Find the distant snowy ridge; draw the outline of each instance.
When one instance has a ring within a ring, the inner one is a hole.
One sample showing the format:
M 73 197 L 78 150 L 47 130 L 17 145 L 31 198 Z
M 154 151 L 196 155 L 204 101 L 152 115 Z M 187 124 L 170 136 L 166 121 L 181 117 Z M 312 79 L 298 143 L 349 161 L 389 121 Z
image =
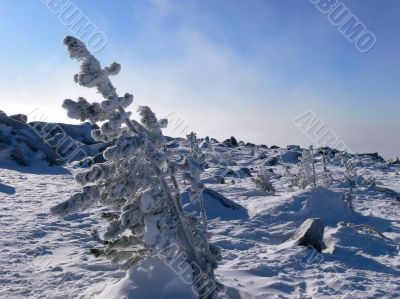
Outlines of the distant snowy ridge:
M 9 116 L 4 112 L 0 110 L 0 163 L 5 162 L 13 162 L 23 166 L 30 166 L 40 164 L 51 165 L 62 165 L 90 158 L 96 157 L 95 162 L 102 162 L 101 152 L 106 148 L 106 144 L 94 140 L 90 132 L 98 127 L 89 123 L 76 124 L 52 123 L 37 121 L 27 122 L 27 116 L 22 114 L 13 115 Z M 302 149 L 298 146 L 291 145 L 286 147 L 286 151 L 277 156 L 272 158 L 265 162 L 271 166 L 279 161 L 289 163 L 299 163 L 298 157 L 301 156 Z M 232 137 L 221 142 L 211 138 L 211 140 L 222 147 L 233 148 L 237 146 L 236 138 Z M 366 153 L 359 156 L 368 156 L 380 162 L 386 162 L 378 153 Z M 173 138 L 167 137 L 167 146 L 172 147 L 176 146 L 180 138 Z M 329 148 L 321 148 L 329 154 L 334 154 L 339 151 Z M 256 145 L 239 141 L 240 145 L 250 147 L 255 147 Z M 280 148 L 276 146 L 271 146 L 271 149 Z M 83 165 L 88 161 L 84 161 L 80 164 Z M 400 163 L 397 159 L 394 163 Z M 257 157 L 258 160 L 264 157 Z
M 0 162 L 7 162 L 12 161 L 23 166 L 29 166 L 38 164 L 51 165 L 59 165 L 79 160 L 89 156 L 96 156 L 104 148 L 104 144 L 95 141 L 90 135 L 93 125 L 86 123 L 76 125 L 57 123 L 37 122 L 27 122 L 27 117 L 21 114 L 12 116 L 8 116 L 2 111 L 0 111 Z

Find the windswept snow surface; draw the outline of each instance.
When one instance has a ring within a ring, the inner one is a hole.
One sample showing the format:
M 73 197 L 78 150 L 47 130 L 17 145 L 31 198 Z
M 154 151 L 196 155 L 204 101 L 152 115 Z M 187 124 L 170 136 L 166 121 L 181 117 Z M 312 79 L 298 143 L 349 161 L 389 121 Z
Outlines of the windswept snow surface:
M 353 211 L 343 199 L 343 192 L 349 191 L 349 186 L 341 181 L 344 170 L 339 161 L 330 161 L 328 167 L 336 181 L 330 190 L 322 187 L 289 190 L 290 177 L 285 168 L 292 174 L 296 173 L 297 155 L 284 149 L 269 149 L 258 146 L 254 152 L 250 146 L 225 147 L 213 143 L 212 148 L 202 149 L 209 157 L 214 156 L 202 174 L 203 183 L 218 193 L 208 192 L 205 196 L 205 205 L 209 215 L 209 227 L 213 243 L 221 248 L 223 258 L 217 271 L 217 280 L 225 285 L 227 294 L 231 299 L 242 298 L 400 298 L 400 203 L 393 195 L 368 187 L 364 180 L 374 176 L 378 185 L 400 192 L 400 165 L 389 166 L 369 156 L 363 156 L 356 168 L 364 178 L 353 194 Z M 188 288 L 166 267 L 156 262 L 145 261 L 127 274 L 108 261 L 91 255 L 88 250 L 100 245 L 92 229 L 103 230 L 106 223 L 98 216 L 100 208 L 71 215 L 61 219 L 49 215 L 50 207 L 64 200 L 80 187 L 73 181 L 72 167 L 21 167 L 0 164 L 0 298 L 114 298 L 129 295 L 139 298 L 188 298 Z M 307 218 L 321 218 L 325 226 L 324 241 L 326 248 L 322 253 L 300 246 L 288 246 L 284 244 Z M 272 181 L 278 192 L 270 194 L 257 190 L 244 168 L 248 168 L 252 175 L 256 175 L 259 163 L 269 162 L 272 157 L 277 157 L 278 165 L 266 167 L 272 170 Z M 187 202 L 185 209 L 196 213 L 196 207 Z M 321 158 L 317 156 L 317 172 L 321 172 Z M 224 176 L 225 184 L 219 184 L 217 176 Z M 186 151 L 181 146 L 175 151 Z M 229 199 L 239 205 L 231 205 Z

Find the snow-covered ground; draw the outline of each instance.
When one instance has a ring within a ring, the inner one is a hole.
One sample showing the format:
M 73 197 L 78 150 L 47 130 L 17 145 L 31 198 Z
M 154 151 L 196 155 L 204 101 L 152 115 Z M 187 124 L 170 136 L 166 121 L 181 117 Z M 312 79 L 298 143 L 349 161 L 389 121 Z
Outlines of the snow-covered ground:
M 292 174 L 296 172 L 297 166 L 292 150 L 257 148 L 253 154 L 252 146 L 224 147 L 215 144 L 212 149 L 202 150 L 210 156 L 209 166 L 202 174 L 202 178 L 207 187 L 216 191 L 244 207 L 246 209 L 234 209 L 224 206 L 212 196 L 205 196 L 212 242 L 221 248 L 223 258 L 217 271 L 218 281 L 224 284 L 231 299 L 240 298 L 400 298 L 400 202 L 390 194 L 370 188 L 361 182 L 353 194 L 353 211 L 343 199 L 343 192 L 349 191 L 349 186 L 341 182 L 344 170 L 338 161 L 329 162 L 328 167 L 336 180 L 330 190 L 320 187 L 303 190 L 296 188 L 290 190 L 290 176 L 286 169 Z M 50 207 L 64 200 L 80 187 L 74 182 L 72 173 L 76 170 L 71 167 L 18 167 L 7 162 L 0 164 L 0 298 L 93 298 L 125 277 L 125 273 L 107 260 L 93 257 L 88 250 L 100 245 L 93 229 L 101 231 L 105 224 L 98 215 L 99 209 L 74 214 L 63 219 L 49 215 Z M 385 186 L 400 193 L 400 165 L 389 166 L 370 157 L 363 157 L 356 167 L 364 178 L 375 177 L 377 186 Z M 327 248 L 320 253 L 312 249 L 285 243 L 306 219 L 320 217 L 325 225 L 324 241 Z M 265 167 L 272 170 L 272 180 L 276 190 L 275 195 L 259 191 L 243 169 L 248 168 L 252 175 L 256 175 L 259 163 L 269 161 L 272 157 L 278 157 L 278 165 Z M 224 176 L 225 183 L 221 185 L 215 177 L 220 175 Z M 320 157 L 317 157 L 317 173 L 321 172 Z M 153 286 L 148 286 L 156 289 L 161 287 L 155 279 Z M 145 298 L 153 298 L 150 291 Z

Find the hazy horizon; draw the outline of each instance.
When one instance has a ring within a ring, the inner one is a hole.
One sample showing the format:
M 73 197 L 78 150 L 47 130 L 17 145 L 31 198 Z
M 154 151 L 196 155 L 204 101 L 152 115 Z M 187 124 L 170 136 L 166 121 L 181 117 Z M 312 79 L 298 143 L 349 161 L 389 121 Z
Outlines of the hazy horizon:
M 108 43 L 96 54 L 105 66 L 114 61 L 122 63 L 122 71 L 112 79 L 120 93 L 131 92 L 135 95 L 135 105 L 148 105 L 161 117 L 170 115 L 173 123 L 166 132 L 182 136 L 194 130 L 200 136 L 211 136 L 221 140 L 233 136 L 240 140 L 271 145 L 299 144 L 305 146 L 313 142 L 293 124 L 293 120 L 307 111 L 313 111 L 325 124 L 325 129 L 332 131 L 355 152 L 378 152 L 386 158 L 400 156 L 400 139 L 396 137 L 400 128 L 398 117 L 399 108 L 398 89 L 400 37 L 395 33 L 399 23 L 400 2 L 386 0 L 384 7 L 378 0 L 358 1 L 342 1 L 376 36 L 376 45 L 367 53 L 360 53 L 310 1 L 256 1 L 250 6 L 240 1 L 189 1 L 181 3 L 161 1 L 120 1 L 116 3 L 97 1 L 95 7 L 91 1 L 73 2 L 108 39 Z M 46 121 L 73 123 L 60 106 L 65 98 L 75 99 L 80 95 L 91 101 L 99 100 L 99 95 L 74 83 L 72 77 L 78 70 L 78 63 L 69 59 L 62 44 L 62 38 L 73 33 L 45 3 L 52 1 L 34 1 L 27 3 L 3 1 L 0 22 L 0 31 L 5 41 L 0 59 L 4 74 L 0 81 L 0 109 L 8 114 L 36 112 L 33 121 L 45 116 Z

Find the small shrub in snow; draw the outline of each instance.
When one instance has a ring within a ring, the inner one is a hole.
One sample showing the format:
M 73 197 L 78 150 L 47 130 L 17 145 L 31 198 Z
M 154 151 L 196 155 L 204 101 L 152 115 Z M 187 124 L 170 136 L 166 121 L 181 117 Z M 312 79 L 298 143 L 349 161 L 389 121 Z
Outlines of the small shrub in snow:
M 254 182 L 257 188 L 265 192 L 269 192 L 272 193 L 276 192 L 276 191 L 271 181 L 271 177 L 270 174 L 265 167 L 261 164 L 260 163 L 257 176 L 254 179 L 253 177 L 253 182 Z
M 205 160 L 205 155 L 202 151 L 200 147 L 200 141 L 197 137 L 197 134 L 193 132 L 192 132 L 186 136 L 190 150 L 191 155 L 193 159 L 200 163 L 203 163 Z
M 251 146 L 249 151 L 249 155 L 253 157 L 255 156 L 255 151 L 253 146 Z
M 297 174 L 295 178 L 294 179 L 294 185 L 302 189 L 304 189 L 308 186 L 316 186 L 316 180 L 315 167 L 314 160 L 312 152 L 312 148 L 311 146 L 309 150 L 304 149 L 298 165 L 299 169 Z
M 323 170 L 321 179 L 321 183 L 323 187 L 329 188 L 332 186 L 333 182 L 333 178 L 331 173 L 327 168 L 326 158 L 325 151 L 323 151 L 322 154 L 323 166 Z
M 230 150 L 228 150 L 222 154 L 221 158 L 222 162 L 221 164 L 229 166 L 235 166 L 236 164 L 236 163 L 233 159 L 232 151 Z
M 344 196 L 344 201 L 347 202 L 347 203 L 352 211 L 354 211 L 353 201 L 354 197 L 353 190 L 354 189 L 350 188 L 349 191 L 345 192 L 343 196 Z
M 67 99 L 63 105 L 71 118 L 101 124 L 100 128 L 92 130 L 92 136 L 97 140 L 112 143 L 103 153 L 106 162 L 93 165 L 89 170 L 79 173 L 74 179 L 83 186 L 82 190 L 66 201 L 52 208 L 53 214 L 64 215 L 86 209 L 97 203 L 112 209 L 111 213 L 107 214 L 108 226 L 104 234 L 105 248 L 93 250 L 94 254 L 107 256 L 114 262 L 123 263 L 126 268 L 132 266 L 143 256 L 161 257 L 165 260 L 179 258 L 191 265 L 193 272 L 193 284 L 201 298 L 215 298 L 217 294 L 214 270 L 217 266 L 218 250 L 208 244 L 207 227 L 202 195 L 203 189 L 199 181 L 199 174 L 192 169 L 190 163 L 187 159 L 181 164 L 173 161 L 173 156 L 166 148 L 162 130 L 167 124 L 166 120 L 157 118 L 150 108 L 146 106 L 139 107 L 140 122 L 131 118 L 131 113 L 124 110 L 134 102 L 132 94 L 126 94 L 120 97 L 108 77 L 119 73 L 120 65 L 114 62 L 108 67 L 102 68 L 99 61 L 91 54 L 80 40 L 67 36 L 64 41 L 70 56 L 81 63 L 81 71 L 74 78 L 78 84 L 87 87 L 95 87 L 104 98 L 102 102 L 89 103 L 85 98 L 79 98 L 77 102 Z M 202 208 L 201 220 L 183 211 L 181 200 L 181 193 L 177 181 L 176 176 L 184 177 L 190 184 L 191 201 L 199 201 Z M 177 244 L 180 252 L 168 250 Z
M 345 171 L 345 180 L 349 183 L 351 187 L 355 187 L 356 185 L 356 181 L 358 177 L 356 166 L 355 167 L 356 159 L 354 158 L 349 158 L 351 159 L 347 159 L 344 163 Z

